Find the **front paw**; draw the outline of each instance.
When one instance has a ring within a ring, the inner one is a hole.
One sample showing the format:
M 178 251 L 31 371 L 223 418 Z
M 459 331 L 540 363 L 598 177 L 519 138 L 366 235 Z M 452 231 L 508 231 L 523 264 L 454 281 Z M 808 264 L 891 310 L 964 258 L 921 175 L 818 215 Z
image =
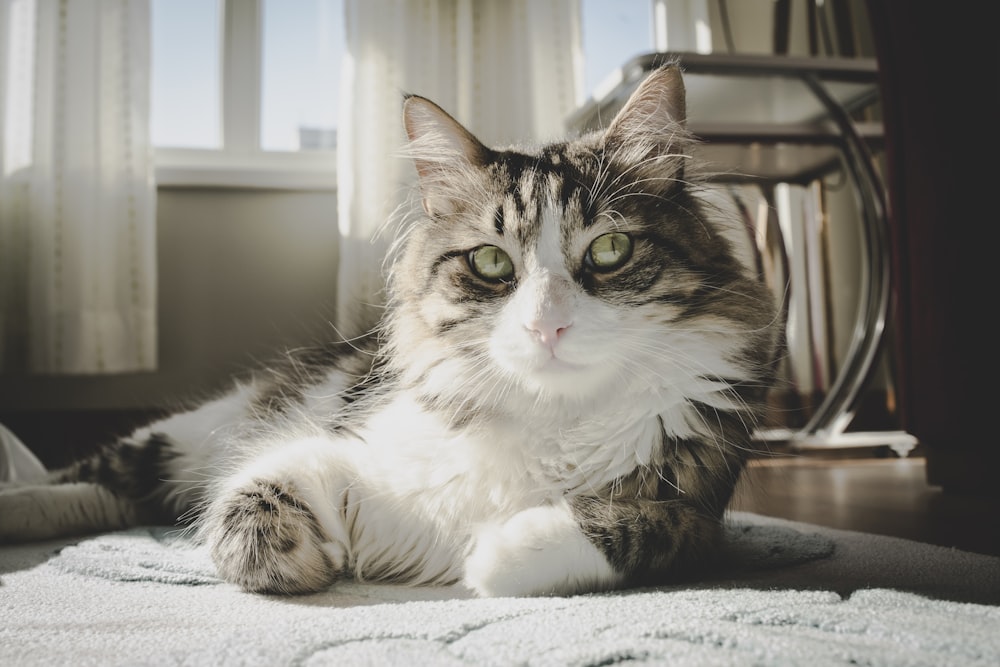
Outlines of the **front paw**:
M 329 586 L 343 567 L 345 557 L 343 547 L 329 542 L 315 516 L 291 484 L 254 480 L 226 493 L 209 509 L 204 529 L 213 560 L 222 578 L 251 592 L 286 594 L 299 594 L 319 591 Z
M 563 504 L 531 508 L 520 512 L 504 523 L 483 528 L 478 535 L 472 550 L 465 563 L 465 584 L 481 596 L 567 595 L 608 589 L 620 584 L 622 577 L 616 573 L 604 556 L 581 531 L 568 506 Z

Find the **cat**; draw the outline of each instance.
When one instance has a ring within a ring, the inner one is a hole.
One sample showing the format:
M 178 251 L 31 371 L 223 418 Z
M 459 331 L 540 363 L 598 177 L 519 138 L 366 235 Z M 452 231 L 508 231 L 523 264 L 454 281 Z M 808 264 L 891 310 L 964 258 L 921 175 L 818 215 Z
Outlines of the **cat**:
M 687 132 L 683 72 L 675 62 L 652 70 L 605 129 L 532 149 L 487 147 L 440 107 L 420 95 L 403 96 L 403 119 L 422 204 L 392 247 L 385 314 L 369 336 L 288 354 L 281 363 L 235 385 L 231 392 L 147 426 L 37 483 L 0 491 L 0 543 L 33 540 L 163 522 L 184 524 L 209 550 L 221 578 L 253 593 L 302 594 L 324 590 L 341 577 L 422 585 L 463 585 L 479 596 L 567 595 L 682 580 L 712 561 L 726 508 L 749 453 L 773 378 L 778 322 L 771 292 L 738 255 L 731 231 L 739 226 L 709 204 L 688 154 L 696 140 Z

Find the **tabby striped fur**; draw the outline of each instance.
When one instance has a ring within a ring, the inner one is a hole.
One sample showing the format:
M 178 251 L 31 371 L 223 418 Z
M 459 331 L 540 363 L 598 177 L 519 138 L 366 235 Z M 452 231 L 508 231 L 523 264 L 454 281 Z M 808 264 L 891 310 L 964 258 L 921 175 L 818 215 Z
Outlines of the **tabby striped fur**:
M 423 205 L 401 229 L 393 251 L 385 318 L 367 339 L 299 353 L 215 400 L 152 424 L 88 460 L 52 474 L 52 483 L 0 491 L 0 540 L 11 541 L 111 529 L 153 520 L 187 521 L 209 547 L 222 577 L 253 592 L 302 593 L 323 589 L 342 576 L 423 584 L 462 583 L 480 595 L 568 594 L 681 578 L 711 560 L 720 522 L 747 455 L 770 381 L 777 326 L 770 293 L 739 259 L 731 240 L 739 225 L 709 206 L 690 159 L 681 73 L 672 64 L 652 72 L 605 131 L 537 148 L 489 149 L 430 100 L 407 96 L 403 111 Z

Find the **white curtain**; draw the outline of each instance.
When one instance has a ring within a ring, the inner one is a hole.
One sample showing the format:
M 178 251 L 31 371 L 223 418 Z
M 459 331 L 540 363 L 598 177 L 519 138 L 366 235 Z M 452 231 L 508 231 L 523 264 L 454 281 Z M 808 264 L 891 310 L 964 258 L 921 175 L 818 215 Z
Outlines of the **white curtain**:
M 91 374 L 151 370 L 156 366 L 155 279 L 155 200 L 149 132 L 150 0 L 0 0 L 0 368 L 9 371 L 62 374 Z
M 388 219 L 395 219 L 409 202 L 416 171 L 401 154 L 404 141 L 401 113 L 403 93 L 419 94 L 436 102 L 489 145 L 503 145 L 522 140 L 547 140 L 565 135 L 564 120 L 574 107 L 582 77 L 579 0 L 345 0 L 346 55 L 342 76 L 342 101 L 338 134 L 338 215 L 342 238 L 338 286 L 338 324 L 345 335 L 361 333 L 357 320 L 350 316 L 366 305 L 377 309 L 382 303 L 382 261 L 389 238 L 378 234 Z

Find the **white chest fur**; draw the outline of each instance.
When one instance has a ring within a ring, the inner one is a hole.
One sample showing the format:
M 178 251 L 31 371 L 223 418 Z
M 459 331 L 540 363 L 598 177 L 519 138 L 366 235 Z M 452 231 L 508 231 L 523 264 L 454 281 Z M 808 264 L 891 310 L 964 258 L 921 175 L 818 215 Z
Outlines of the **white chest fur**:
M 424 411 L 412 397 L 402 394 L 369 418 L 352 457 L 357 476 L 347 496 L 346 516 L 353 527 L 351 551 L 352 567 L 361 578 L 382 577 L 387 569 L 419 571 L 423 578 L 439 581 L 457 579 L 459 564 L 472 538 L 483 526 L 501 523 L 523 509 L 557 502 L 566 494 L 593 493 L 639 466 L 651 465 L 658 454 L 662 430 L 657 416 L 637 407 L 616 415 L 614 421 L 582 418 L 557 424 L 509 418 L 452 430 L 441 417 Z

